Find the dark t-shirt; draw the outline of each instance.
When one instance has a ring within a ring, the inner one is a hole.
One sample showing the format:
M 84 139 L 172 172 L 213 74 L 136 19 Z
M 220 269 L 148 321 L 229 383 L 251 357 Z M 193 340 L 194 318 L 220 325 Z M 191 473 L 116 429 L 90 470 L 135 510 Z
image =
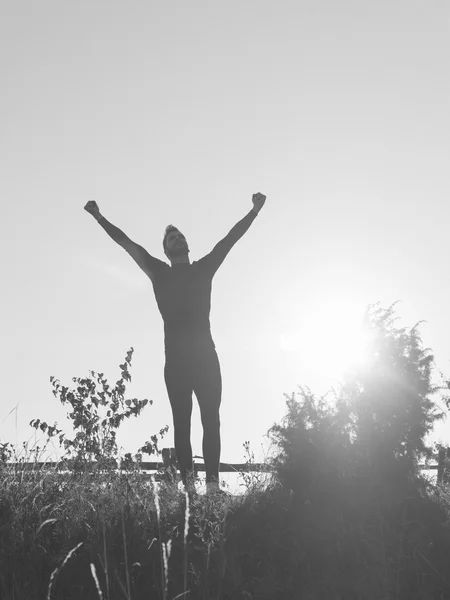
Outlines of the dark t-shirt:
M 224 239 L 219 242 L 209 254 L 191 264 L 187 263 L 179 263 L 171 266 L 147 253 L 146 261 L 151 278 L 157 304 L 164 322 L 165 346 L 166 352 L 188 349 L 194 345 L 214 345 L 210 328 L 210 315 L 212 280 L 217 270 L 234 244 L 241 238 L 248 229 L 257 215 L 252 209 L 245 217 L 234 226 Z

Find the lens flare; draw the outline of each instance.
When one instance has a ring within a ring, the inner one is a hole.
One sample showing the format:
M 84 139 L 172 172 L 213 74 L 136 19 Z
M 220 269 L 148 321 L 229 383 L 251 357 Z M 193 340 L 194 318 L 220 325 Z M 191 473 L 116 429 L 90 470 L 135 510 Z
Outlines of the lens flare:
M 305 369 L 316 375 L 321 375 L 329 379 L 340 380 L 348 367 L 364 364 L 365 358 L 365 352 L 367 341 L 367 334 L 362 325 L 364 311 L 342 302 L 333 302 L 329 302 L 311 311 L 302 319 L 296 319 L 295 324 L 291 330 L 282 332 L 279 338 L 279 345 L 281 350 L 292 356 Z

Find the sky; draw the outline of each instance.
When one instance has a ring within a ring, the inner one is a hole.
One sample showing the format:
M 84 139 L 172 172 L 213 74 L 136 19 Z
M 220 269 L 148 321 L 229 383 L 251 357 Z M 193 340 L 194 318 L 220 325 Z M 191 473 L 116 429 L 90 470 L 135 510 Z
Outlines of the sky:
M 386 308 L 398 300 L 399 325 L 412 327 L 420 320 L 424 344 L 434 351 L 437 368 L 450 375 L 449 191 L 450 117 L 450 8 L 446 0 L 310 1 L 147 2 L 22 0 L 0 3 L 0 147 L 2 215 L 0 226 L 2 293 L 0 362 L 3 366 L 0 439 L 19 444 L 33 438 L 28 422 L 35 417 L 70 430 L 65 409 L 52 394 L 50 375 L 71 387 L 73 377 L 86 377 L 90 370 L 103 373 L 113 385 L 129 348 L 135 348 L 126 397 L 153 400 L 138 419 L 126 422 L 118 435 L 123 451 L 133 452 L 163 426 L 171 426 L 162 446 L 173 446 L 172 416 L 164 382 L 163 324 L 149 279 L 83 208 L 88 200 L 96 200 L 103 215 L 154 256 L 166 261 L 161 242 L 166 225 L 174 224 L 187 236 L 191 262 L 207 254 L 252 207 L 252 193 L 266 194 L 265 206 L 222 264 L 213 281 L 211 327 L 222 369 L 223 387 L 221 418 L 223 463 L 244 461 L 243 443 L 248 440 L 261 461 L 268 449 L 267 429 L 285 415 L 285 398 L 304 384 L 320 395 L 336 383 L 339 371 L 356 346 L 354 333 L 366 306 L 378 302 Z M 194 397 L 192 441 L 194 455 L 201 455 L 201 425 Z M 449 424 L 436 428 L 436 439 L 450 444 Z

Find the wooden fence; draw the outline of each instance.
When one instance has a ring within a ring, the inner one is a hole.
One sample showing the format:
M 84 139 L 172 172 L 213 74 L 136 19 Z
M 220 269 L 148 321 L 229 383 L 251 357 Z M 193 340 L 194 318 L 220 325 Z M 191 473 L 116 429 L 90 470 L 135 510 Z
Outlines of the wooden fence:
M 450 482 L 450 448 L 440 450 L 433 457 L 438 463 L 434 465 L 419 465 L 420 470 L 437 470 L 437 483 Z M 219 471 L 223 473 L 258 472 L 271 472 L 271 466 L 264 463 L 220 463 Z M 175 448 L 164 448 L 162 451 L 162 462 L 142 462 L 138 464 L 143 471 L 158 471 L 164 468 L 177 467 L 176 461 Z M 25 462 L 21 463 L 7 463 L 8 466 L 23 469 L 28 467 L 37 469 L 44 468 L 64 469 L 63 463 L 59 462 Z M 205 472 L 205 465 L 194 463 L 194 473 Z M 158 475 L 154 476 L 156 480 L 160 479 L 164 476 Z M 116 464 L 117 469 L 120 466 Z

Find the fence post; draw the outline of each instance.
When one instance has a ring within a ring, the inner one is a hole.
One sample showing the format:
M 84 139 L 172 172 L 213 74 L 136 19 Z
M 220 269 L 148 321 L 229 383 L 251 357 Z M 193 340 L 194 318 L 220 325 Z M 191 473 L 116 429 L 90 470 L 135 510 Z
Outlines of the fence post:
M 445 465 L 446 459 L 446 455 L 450 455 L 450 448 L 444 449 L 442 448 L 439 450 L 438 457 L 437 483 L 441 485 L 444 481 Z
M 170 481 L 177 480 L 178 475 L 177 470 L 177 463 L 175 449 L 173 448 L 163 448 L 162 451 L 163 466 L 166 472 L 162 477 L 163 480 Z
M 450 447 L 447 447 L 445 453 L 444 462 L 443 477 L 442 482 L 446 484 L 450 483 Z
M 164 467 L 169 468 L 173 465 L 176 469 L 176 458 L 175 449 L 173 448 L 163 448 L 162 451 L 162 455 L 163 463 Z

